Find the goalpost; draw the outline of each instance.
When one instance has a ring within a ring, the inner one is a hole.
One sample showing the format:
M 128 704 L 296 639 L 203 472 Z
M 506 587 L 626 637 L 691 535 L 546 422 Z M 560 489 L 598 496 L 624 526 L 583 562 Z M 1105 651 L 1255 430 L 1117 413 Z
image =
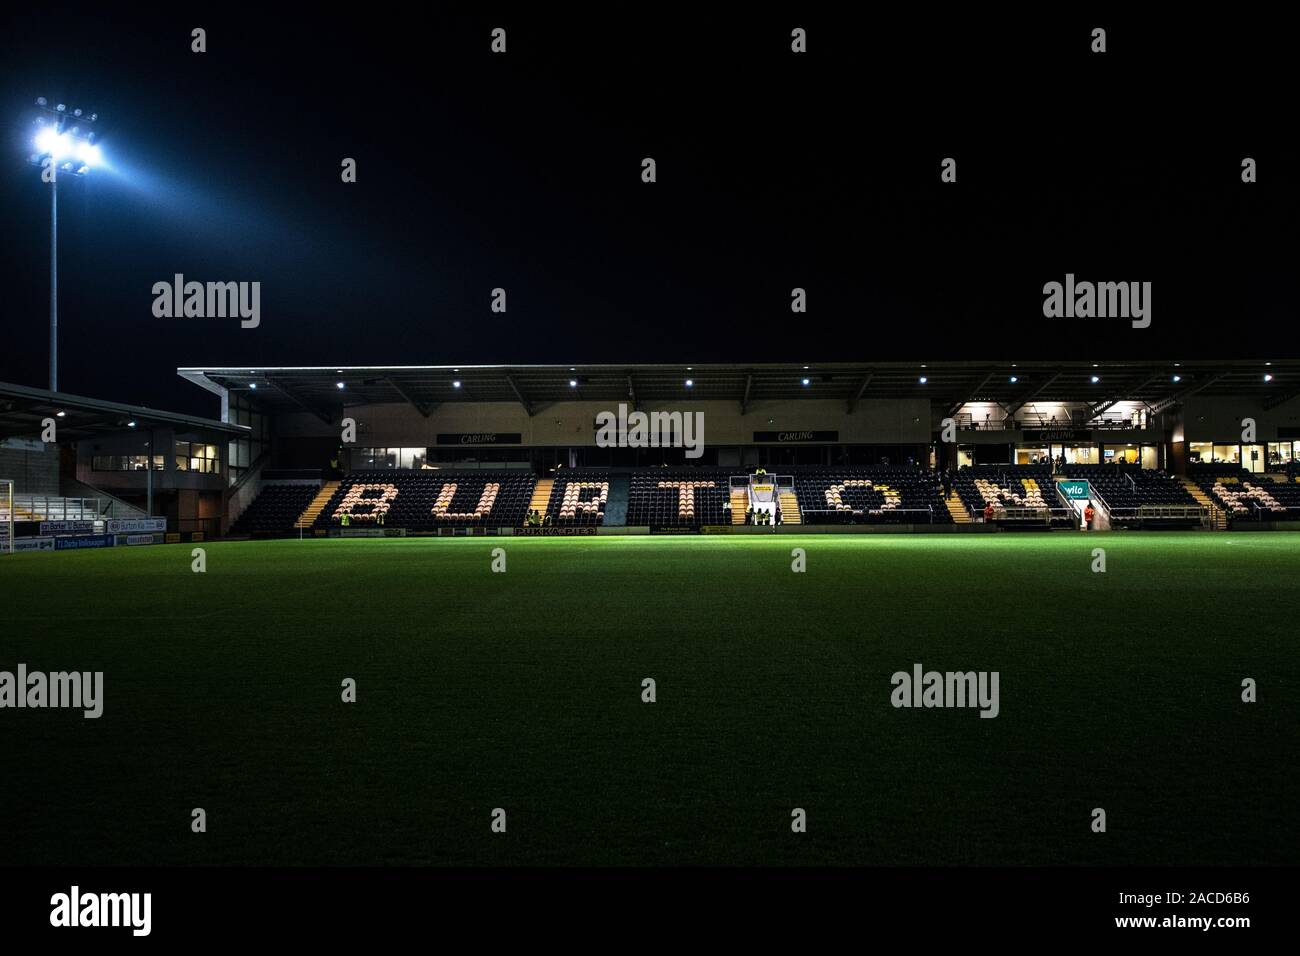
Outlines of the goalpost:
M 13 505 L 14 489 L 14 481 L 10 479 L 0 479 L 0 554 L 13 553 L 14 549 L 14 509 Z

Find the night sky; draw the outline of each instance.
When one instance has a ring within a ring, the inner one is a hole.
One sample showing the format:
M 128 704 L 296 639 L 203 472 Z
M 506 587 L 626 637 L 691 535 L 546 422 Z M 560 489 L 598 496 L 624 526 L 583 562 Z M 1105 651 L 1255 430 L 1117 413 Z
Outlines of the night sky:
M 214 415 L 213 398 L 176 378 L 176 366 L 239 365 L 841 361 L 970 359 L 1293 358 L 1300 354 L 1295 291 L 1299 165 L 1287 28 L 1263 15 L 1145 24 L 1120 15 L 946 17 L 929 7 L 906 21 L 794 6 L 787 13 L 627 7 L 623 14 L 405 14 L 384 5 L 370 22 L 356 12 L 126 14 L 99 6 L 10 8 L 0 29 L 1 381 L 47 384 L 49 191 L 27 160 L 37 95 L 96 111 L 108 168 L 60 186 L 60 387 L 74 393 Z M 1042 285 L 1072 272 L 1084 280 L 1153 282 L 1153 326 L 1140 331 L 1119 320 L 1078 327 L 1042 317 Z M 197 280 L 262 281 L 262 326 L 242 331 L 236 319 L 155 319 L 151 286 L 178 273 Z M 792 287 L 808 289 L 808 315 L 789 313 Z M 1089 52 L 1092 27 L 1108 28 L 1108 53 Z M 808 29 L 809 53 L 790 53 L 792 27 Z M 1259 161 L 1259 183 L 1241 183 L 1242 157 Z M 508 30 L 505 56 L 489 52 L 492 27 Z M 190 53 L 192 27 L 207 29 L 208 53 Z M 957 159 L 958 183 L 940 183 L 940 160 Z M 491 288 L 507 290 L 507 314 L 489 312 Z M 339 181 L 344 156 L 358 160 L 358 183 Z M 641 159 L 657 160 L 658 183 L 641 182 Z

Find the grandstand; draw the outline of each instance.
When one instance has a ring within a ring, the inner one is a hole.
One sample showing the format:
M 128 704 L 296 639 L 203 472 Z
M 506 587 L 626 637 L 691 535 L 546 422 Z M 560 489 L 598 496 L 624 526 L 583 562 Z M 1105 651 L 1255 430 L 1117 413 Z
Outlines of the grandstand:
M 394 527 L 416 532 L 428 532 L 451 528 L 490 527 L 521 527 L 537 480 L 532 474 L 515 470 L 498 472 L 473 471 L 423 472 L 398 471 L 353 473 L 341 483 L 312 525 L 314 529 L 338 528 L 345 517 L 350 524 Z
M 13 479 L 15 538 L 104 533 L 103 522 L 146 518 L 161 525 L 154 540 L 242 537 L 546 533 L 567 529 L 587 533 L 913 531 L 1077 530 L 1091 504 L 1094 530 L 1272 528 L 1300 523 L 1300 487 L 1293 478 L 1300 455 L 1300 362 L 1222 361 L 1166 363 L 1029 362 L 1002 367 L 974 362 L 907 363 L 725 366 L 427 366 L 316 368 L 187 368 L 178 373 L 220 399 L 220 422 L 0 384 L 0 477 Z M 623 434 L 615 445 L 599 440 L 598 417 L 622 405 L 664 418 L 667 430 L 639 443 Z M 671 422 L 695 414 L 703 427 L 701 448 L 688 453 Z M 57 447 L 40 441 L 41 424 L 54 416 L 60 428 Z M 1242 439 L 1241 421 L 1253 422 L 1256 435 Z
M 1068 477 L 1087 480 L 1092 490 L 1092 495 L 1112 527 L 1134 526 L 1149 527 L 1192 527 L 1201 524 L 1208 516 L 1202 514 L 1200 504 L 1177 478 L 1158 471 L 1144 470 L 1135 466 L 1118 464 L 1114 465 L 1084 465 L 1066 466 L 1065 473 Z
M 338 533 L 346 511 L 351 529 L 379 523 L 414 534 L 522 528 L 534 513 L 542 526 L 655 531 L 860 528 L 963 531 L 1071 529 L 1080 527 L 1085 504 L 1093 506 L 1095 529 L 1226 528 L 1239 518 L 1264 527 L 1297 519 L 1288 507 L 1293 491 L 1260 473 L 1284 474 L 1300 456 L 1300 362 L 1235 362 L 1153 363 L 926 363 L 924 376 L 905 363 L 735 366 L 552 366 L 180 369 L 181 376 L 221 396 L 228 407 L 268 422 L 280 438 L 264 468 L 314 469 L 322 484 L 336 463 L 344 482 L 294 520 L 273 519 L 282 532 Z M 699 413 L 707 425 L 702 455 L 693 460 L 670 441 L 602 448 L 591 422 L 622 403 L 652 413 Z M 1232 489 L 1196 480 L 1196 468 L 1209 459 L 1250 463 L 1256 477 Z M 343 417 L 357 422 L 364 437 L 346 445 L 337 439 Z M 1260 438 L 1245 441 L 1236 433 L 1247 416 L 1257 424 Z M 232 534 L 253 529 L 235 507 L 228 516 Z M 454 484 L 453 500 L 438 504 L 440 491 Z M 771 475 L 771 489 L 754 477 Z M 1078 495 L 1060 491 L 1068 480 Z
M 1208 463 L 1192 465 L 1189 473 L 1191 482 L 1220 507 L 1234 520 L 1250 521 L 1293 520 L 1300 519 L 1300 484 L 1293 473 L 1284 471 L 1265 475 L 1253 474 L 1237 465 Z
M 904 466 L 877 466 L 872 468 L 836 468 L 801 471 L 795 475 L 794 485 L 803 524 L 864 523 L 947 524 L 953 520 L 941 496 L 937 476 L 928 469 Z
M 555 479 L 541 479 L 537 486 L 544 491 L 544 497 L 534 505 L 530 504 L 530 510 L 536 510 L 544 517 L 549 516 L 557 526 L 600 526 L 604 522 L 610 498 L 611 485 L 622 492 L 621 497 L 625 513 L 627 481 L 624 476 L 621 481 L 604 470 L 572 471 Z
M 227 530 L 229 505 L 238 489 L 228 482 L 227 449 L 246 441 L 250 431 L 246 425 L 0 382 L 0 478 L 13 482 L 14 550 L 50 550 L 199 539 L 216 536 Z
M 230 527 L 230 534 L 234 536 L 277 536 L 291 533 L 299 517 L 306 511 L 318 492 L 320 485 L 312 482 L 290 483 L 266 482 L 257 496 Z
M 995 520 L 1004 528 L 1056 529 L 1073 527 L 1069 504 L 1061 498 L 1057 491 L 1051 465 L 968 465 L 956 474 L 953 484 L 957 497 L 968 514 L 982 516 L 987 505 L 993 504 Z
M 653 469 L 634 473 L 630 481 L 627 518 L 632 524 L 679 529 L 731 523 L 731 505 L 729 495 L 729 475 L 725 471 L 704 469 Z

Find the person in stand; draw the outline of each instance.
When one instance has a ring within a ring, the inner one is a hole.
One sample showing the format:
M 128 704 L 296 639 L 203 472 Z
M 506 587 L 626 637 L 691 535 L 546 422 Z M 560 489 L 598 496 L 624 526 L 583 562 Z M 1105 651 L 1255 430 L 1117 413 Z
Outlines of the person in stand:
M 992 502 L 987 502 L 984 511 L 984 523 L 992 523 L 994 516 L 994 507 Z
M 1095 516 L 1095 512 L 1090 502 L 1085 508 L 1083 513 L 1084 523 L 1084 530 L 1091 530 L 1093 522 Z

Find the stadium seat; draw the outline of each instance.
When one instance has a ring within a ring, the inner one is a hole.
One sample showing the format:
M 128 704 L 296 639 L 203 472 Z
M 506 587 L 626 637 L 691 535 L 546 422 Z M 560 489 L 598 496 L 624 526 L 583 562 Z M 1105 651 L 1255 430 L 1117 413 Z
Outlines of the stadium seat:
M 704 525 L 721 525 L 730 523 L 728 492 L 729 479 L 734 472 L 711 469 L 680 468 L 676 469 L 661 468 L 638 471 L 631 476 L 629 494 L 627 524 L 660 527 L 698 527 Z
M 912 466 L 880 466 L 834 468 L 830 467 L 797 468 L 792 471 L 799 508 L 804 524 L 937 523 L 952 523 L 952 518 L 942 499 L 936 476 L 930 470 Z
M 1261 475 L 1254 474 L 1232 463 L 1195 463 L 1189 467 L 1189 477 L 1211 500 L 1235 520 L 1253 521 L 1294 520 L 1300 517 L 1300 485 L 1286 482 L 1277 482 Z
M 555 479 L 546 512 L 554 526 L 598 526 L 603 523 L 610 490 L 609 476 L 606 471 L 584 470 L 567 470 Z
M 1144 469 L 1135 464 L 1099 464 L 1095 465 L 1065 465 L 1065 477 L 1087 479 L 1093 491 L 1107 506 L 1112 526 L 1136 525 L 1149 526 L 1187 524 L 1189 519 L 1182 517 L 1164 517 L 1141 513 L 1141 509 L 1170 508 L 1200 508 L 1200 504 L 1178 479 L 1159 471 Z
M 235 536 L 248 535 L 268 536 L 290 534 L 295 521 L 311 501 L 319 489 L 318 484 L 296 483 L 275 484 L 265 483 L 257 495 L 231 526 L 228 533 Z
M 346 513 L 352 526 L 378 525 L 381 514 L 385 527 L 398 527 L 417 533 L 460 527 L 517 527 L 523 524 L 536 478 L 528 471 L 457 471 L 428 469 L 419 471 L 392 470 L 354 473 L 343 481 L 314 524 L 315 528 L 337 527 Z

